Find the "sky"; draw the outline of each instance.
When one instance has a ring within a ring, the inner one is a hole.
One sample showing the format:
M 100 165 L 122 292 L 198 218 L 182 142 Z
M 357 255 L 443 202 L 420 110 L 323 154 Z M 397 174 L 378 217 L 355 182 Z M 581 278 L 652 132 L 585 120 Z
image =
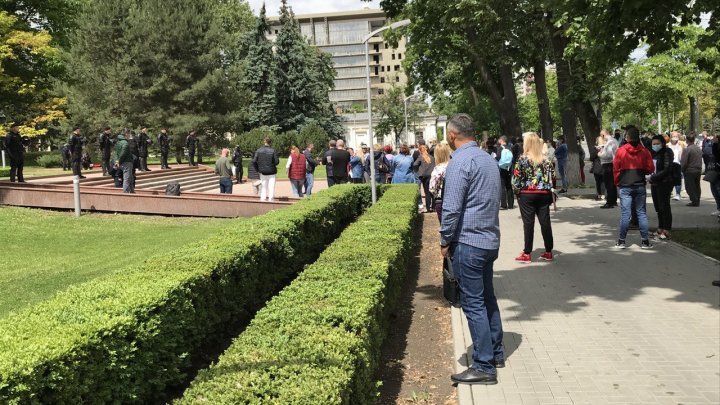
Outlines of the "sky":
M 288 3 L 296 14 L 300 14 L 317 13 L 339 11 L 358 10 L 368 6 L 371 8 L 380 8 L 378 0 L 367 3 L 360 0 L 288 0 Z M 267 16 L 275 16 L 279 14 L 280 0 L 249 0 L 249 3 L 256 15 L 264 2 L 266 3 Z

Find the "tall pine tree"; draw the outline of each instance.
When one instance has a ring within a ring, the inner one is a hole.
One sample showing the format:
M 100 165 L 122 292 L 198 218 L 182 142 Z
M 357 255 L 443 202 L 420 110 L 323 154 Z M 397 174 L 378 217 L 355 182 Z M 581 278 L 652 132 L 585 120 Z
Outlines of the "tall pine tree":
M 252 127 L 269 126 L 276 125 L 276 101 L 275 59 L 273 51 L 273 45 L 267 36 L 270 31 L 266 17 L 266 8 L 264 2 L 256 21 L 256 29 L 251 41 L 246 60 L 246 72 L 243 84 L 251 94 L 251 102 L 249 106 L 249 123 Z

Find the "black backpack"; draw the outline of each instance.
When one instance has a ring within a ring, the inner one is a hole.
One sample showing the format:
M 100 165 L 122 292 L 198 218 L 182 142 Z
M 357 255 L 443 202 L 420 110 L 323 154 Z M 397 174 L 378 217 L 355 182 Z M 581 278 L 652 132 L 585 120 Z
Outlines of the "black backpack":
M 166 195 L 171 196 L 180 196 L 180 191 L 181 187 L 179 182 L 175 181 L 176 182 L 171 182 L 166 185 Z
M 385 156 L 384 157 L 384 153 L 379 160 L 377 162 L 377 168 L 378 172 L 383 173 L 389 173 L 390 171 L 389 165 L 387 160 Z

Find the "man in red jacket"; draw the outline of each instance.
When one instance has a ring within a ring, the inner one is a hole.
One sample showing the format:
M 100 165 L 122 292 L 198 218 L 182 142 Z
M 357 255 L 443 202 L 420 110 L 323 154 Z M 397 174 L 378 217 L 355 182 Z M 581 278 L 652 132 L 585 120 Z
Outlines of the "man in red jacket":
M 625 138 L 627 143 L 618 149 L 613 162 L 614 183 L 618 188 L 618 193 L 620 198 L 621 216 L 619 235 L 616 247 L 622 249 L 626 248 L 625 241 L 630 223 L 632 206 L 634 205 L 638 220 L 642 240 L 641 249 L 649 249 L 653 247 L 649 240 L 648 221 L 646 210 L 646 177 L 654 172 L 654 166 L 650 152 L 640 143 L 640 132 L 634 125 L 626 126 Z

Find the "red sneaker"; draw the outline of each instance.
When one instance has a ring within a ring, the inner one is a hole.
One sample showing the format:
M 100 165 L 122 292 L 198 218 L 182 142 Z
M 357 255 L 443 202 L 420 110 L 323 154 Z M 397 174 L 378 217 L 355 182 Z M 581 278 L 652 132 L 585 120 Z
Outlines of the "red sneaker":
M 522 254 L 514 259 L 517 261 L 526 264 L 528 264 L 532 262 L 531 255 L 523 252 Z
M 553 261 L 553 259 L 554 257 L 552 252 L 543 252 L 545 253 L 541 254 L 540 259 L 542 261 L 549 261 L 547 262 Z

